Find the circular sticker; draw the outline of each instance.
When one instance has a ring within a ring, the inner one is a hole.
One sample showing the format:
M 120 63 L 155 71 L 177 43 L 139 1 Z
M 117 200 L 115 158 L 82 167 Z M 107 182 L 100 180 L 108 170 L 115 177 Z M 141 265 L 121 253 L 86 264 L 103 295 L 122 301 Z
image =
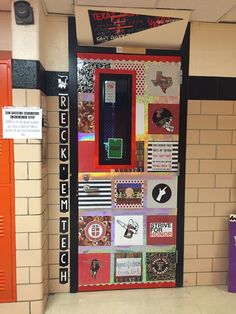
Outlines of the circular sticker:
M 106 228 L 104 224 L 102 222 L 98 221 L 91 221 L 86 225 L 85 230 L 85 234 L 87 238 L 91 241 L 99 241 L 103 239 L 103 238 L 106 234 Z
M 152 271 L 157 274 L 159 274 L 159 275 L 164 273 L 168 271 L 169 265 L 169 261 L 166 259 L 162 257 L 158 257 L 160 258 L 156 258 L 152 263 Z
M 166 184 L 158 184 L 153 188 L 152 195 L 153 199 L 158 203 L 164 203 L 168 201 L 171 198 L 172 194 L 171 188 Z

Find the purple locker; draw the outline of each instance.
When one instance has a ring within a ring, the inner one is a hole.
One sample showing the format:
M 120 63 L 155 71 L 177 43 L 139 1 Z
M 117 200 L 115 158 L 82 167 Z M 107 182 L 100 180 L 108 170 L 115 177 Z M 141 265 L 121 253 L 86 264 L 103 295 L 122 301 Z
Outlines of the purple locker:
M 230 235 L 229 242 L 229 260 L 228 279 L 228 291 L 231 292 L 236 292 L 236 214 L 232 214 L 231 216 L 230 214 L 229 225 L 229 237 Z

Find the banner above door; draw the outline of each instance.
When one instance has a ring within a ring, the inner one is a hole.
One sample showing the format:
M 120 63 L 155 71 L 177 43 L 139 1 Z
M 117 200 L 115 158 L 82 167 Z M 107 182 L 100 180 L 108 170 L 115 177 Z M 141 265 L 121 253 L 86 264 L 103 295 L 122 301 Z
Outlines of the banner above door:
M 77 36 L 78 45 L 83 46 L 124 47 L 130 47 L 179 50 L 181 46 L 184 35 L 190 16 L 190 12 L 181 10 L 157 10 L 130 8 L 106 8 L 96 7 L 76 6 L 75 9 Z

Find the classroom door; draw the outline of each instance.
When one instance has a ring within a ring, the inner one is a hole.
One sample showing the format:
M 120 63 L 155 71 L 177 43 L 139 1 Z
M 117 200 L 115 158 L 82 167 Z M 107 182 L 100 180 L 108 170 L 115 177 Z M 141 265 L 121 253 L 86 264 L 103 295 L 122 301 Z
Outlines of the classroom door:
M 4 139 L 2 137 L 2 107 L 12 105 L 11 86 L 11 61 L 0 60 L 0 250 L 1 254 L 0 263 L 0 302 L 8 302 L 15 301 L 16 297 L 16 282 L 15 275 L 16 271 L 15 252 L 15 234 L 14 221 L 15 217 L 14 212 L 14 174 L 13 145 L 13 141 Z
M 78 53 L 77 65 L 78 85 L 78 170 L 79 247 L 78 252 L 79 291 L 165 287 L 176 287 L 177 242 L 177 217 L 180 210 L 177 203 L 178 179 L 178 163 L 180 92 L 181 58 L 177 56 L 150 56 Z

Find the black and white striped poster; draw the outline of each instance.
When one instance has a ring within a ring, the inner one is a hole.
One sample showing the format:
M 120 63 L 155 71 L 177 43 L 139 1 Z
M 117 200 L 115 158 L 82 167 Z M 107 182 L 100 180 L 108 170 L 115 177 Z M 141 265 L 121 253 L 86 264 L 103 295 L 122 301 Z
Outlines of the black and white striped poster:
M 147 168 L 148 172 L 177 172 L 178 170 L 178 142 L 148 142 L 148 163 Z
M 111 198 L 111 180 L 92 180 L 88 181 L 79 181 L 79 183 L 78 204 L 80 209 L 89 208 L 111 208 L 112 203 Z

